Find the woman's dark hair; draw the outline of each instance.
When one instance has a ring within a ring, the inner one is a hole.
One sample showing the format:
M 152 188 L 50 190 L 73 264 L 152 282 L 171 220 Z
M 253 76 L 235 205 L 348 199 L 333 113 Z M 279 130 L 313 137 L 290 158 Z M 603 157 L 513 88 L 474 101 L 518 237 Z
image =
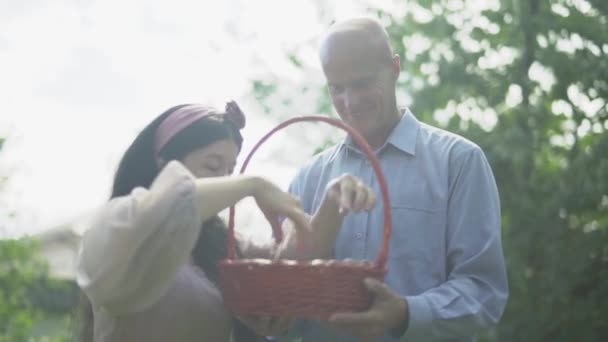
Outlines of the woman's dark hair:
M 122 157 L 114 177 L 111 198 L 128 195 L 134 189 L 138 187 L 149 188 L 160 171 L 154 151 L 154 143 L 156 132 L 160 124 L 175 111 L 187 105 L 179 105 L 171 108 L 160 115 L 141 131 Z M 174 136 L 158 153 L 164 161 L 181 160 L 190 152 L 220 140 L 231 139 L 236 143 L 240 151 L 243 139 L 237 126 L 225 116 L 219 113 L 206 116 L 194 122 Z M 192 253 L 194 263 L 203 270 L 211 281 L 217 285 L 218 279 L 217 262 L 226 257 L 226 243 L 227 235 L 225 223 L 216 215 L 203 223 L 199 237 Z M 77 322 L 76 342 L 92 342 L 94 321 L 91 303 L 85 294 L 81 291 Z M 237 341 L 255 341 L 258 337 L 236 318 L 233 323 L 234 336 Z

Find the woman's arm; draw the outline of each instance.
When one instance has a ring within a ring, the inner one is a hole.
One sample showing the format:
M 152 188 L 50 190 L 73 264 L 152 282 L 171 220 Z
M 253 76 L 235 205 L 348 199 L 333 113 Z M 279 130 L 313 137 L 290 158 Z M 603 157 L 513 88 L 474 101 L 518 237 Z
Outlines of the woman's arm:
M 102 306 L 110 312 L 118 314 L 140 311 L 156 302 L 170 286 L 179 268 L 188 261 L 204 220 L 208 219 L 227 207 L 250 195 L 255 197 L 260 206 L 292 217 L 300 223 L 304 220 L 296 200 L 261 178 L 244 176 L 209 179 L 195 179 L 190 172 L 178 162 L 170 162 L 163 170 L 149 189 L 137 188 L 129 195 L 111 200 L 96 216 L 83 238 L 77 264 L 77 282 L 95 305 Z

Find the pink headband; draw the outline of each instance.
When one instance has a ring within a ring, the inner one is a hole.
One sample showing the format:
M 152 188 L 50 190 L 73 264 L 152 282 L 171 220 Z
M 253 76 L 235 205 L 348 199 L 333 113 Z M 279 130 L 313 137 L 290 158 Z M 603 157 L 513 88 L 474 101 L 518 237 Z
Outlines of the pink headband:
M 227 119 L 231 121 L 238 129 L 244 128 L 246 121 L 245 116 L 235 101 L 231 101 L 226 104 L 225 113 L 221 113 L 212 107 L 199 104 L 194 104 L 186 105 L 169 114 L 159 126 L 156 131 L 155 137 L 154 148 L 155 157 L 159 166 L 161 159 L 159 155 L 162 148 L 175 136 L 184 129 L 196 121 L 210 115 L 225 115 Z

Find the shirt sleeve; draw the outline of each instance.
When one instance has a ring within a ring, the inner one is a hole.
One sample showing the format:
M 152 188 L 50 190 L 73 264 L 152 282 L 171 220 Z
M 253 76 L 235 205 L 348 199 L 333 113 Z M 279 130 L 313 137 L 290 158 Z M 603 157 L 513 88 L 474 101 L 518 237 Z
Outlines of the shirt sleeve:
M 299 171 L 294 178 L 293 178 L 288 187 L 287 192 L 301 199 L 301 198 L 303 194 L 303 174 L 306 170 L 299 170 Z
M 299 169 L 297 173 L 288 186 L 287 192 L 297 197 L 300 201 L 303 210 L 307 213 L 312 215 L 317 208 L 313 208 L 313 199 L 311 186 L 317 187 L 319 180 L 319 167 L 317 157 L 312 162 Z
M 498 192 L 491 169 L 481 149 L 475 147 L 466 151 L 455 160 L 450 177 L 450 195 L 447 212 L 448 217 L 447 236 L 447 260 L 448 276 L 446 282 L 419 295 L 405 297 L 409 307 L 409 326 L 400 340 L 451 339 L 469 336 L 498 322 L 504 310 L 508 295 L 508 286 L 501 241 L 501 218 Z
M 167 164 L 149 189 L 137 188 L 126 196 L 112 199 L 95 215 L 83 237 L 78 256 L 76 276 L 78 284 L 91 300 L 93 305 L 102 306 L 106 311 L 116 314 L 137 312 L 148 307 L 158 301 L 168 289 L 180 268 L 188 261 L 199 234 L 202 221 L 200 209 L 200 202 L 193 175 L 179 163 L 174 161 Z

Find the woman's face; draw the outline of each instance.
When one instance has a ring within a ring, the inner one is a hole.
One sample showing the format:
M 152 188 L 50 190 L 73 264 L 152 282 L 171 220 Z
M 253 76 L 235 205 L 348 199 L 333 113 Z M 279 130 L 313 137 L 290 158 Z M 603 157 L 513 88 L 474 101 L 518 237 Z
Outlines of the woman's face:
M 232 173 L 236 164 L 236 160 L 238 155 L 238 147 L 232 139 L 223 139 L 195 150 L 186 155 L 181 162 L 198 178 L 225 176 Z

